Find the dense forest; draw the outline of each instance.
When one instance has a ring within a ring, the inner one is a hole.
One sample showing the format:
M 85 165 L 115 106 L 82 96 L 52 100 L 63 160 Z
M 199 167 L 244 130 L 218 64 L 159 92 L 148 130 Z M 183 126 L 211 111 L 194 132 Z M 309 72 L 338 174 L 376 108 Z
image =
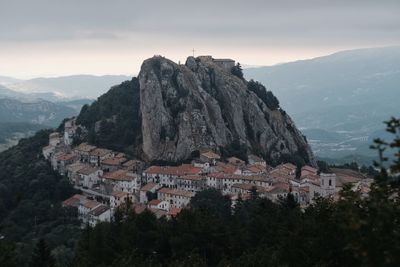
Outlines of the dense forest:
M 199 193 L 192 199 L 190 206 L 173 219 L 156 218 L 149 210 L 137 215 L 132 212 L 129 203 L 117 212 L 112 223 L 100 223 L 93 228 L 87 227 L 81 232 L 74 220 L 73 212 L 60 209 L 59 200 L 72 193 L 70 188 L 61 177 L 51 171 L 48 165 L 39 156 L 39 147 L 45 144 L 48 132 L 40 132 L 35 137 L 21 141 L 20 145 L 1 154 L 1 200 L 2 206 L 0 234 L 6 237 L 0 240 L 0 266 L 286 266 L 400 266 L 400 223 L 399 182 L 388 173 L 400 173 L 400 120 L 394 118 L 386 124 L 388 131 L 394 134 L 394 140 L 390 142 L 376 140 L 373 147 L 381 157 L 381 162 L 376 165 L 382 169 L 376 178 L 367 198 L 345 186 L 338 200 L 318 199 L 316 203 L 303 210 L 296 203 L 291 195 L 277 203 L 258 197 L 254 190 L 249 200 L 240 200 L 232 209 L 230 199 L 213 190 L 206 190 Z M 384 168 L 384 152 L 389 148 L 396 152 L 396 159 L 389 170 Z
M 184 210 L 173 220 L 157 219 L 150 211 L 138 215 L 128 212 L 120 211 L 113 222 L 100 224 L 93 228 L 87 228 L 82 235 L 77 248 L 75 262 L 76 266 L 400 266 L 400 209 L 398 184 L 388 174 L 387 170 L 378 164 L 381 170 L 368 197 L 363 197 L 346 186 L 337 202 L 330 199 L 318 199 L 315 204 L 302 211 L 290 195 L 278 203 L 273 203 L 267 199 L 261 199 L 254 192 L 249 200 L 239 202 L 232 211 L 230 200 L 214 190 L 207 190 L 199 193 L 191 200 L 190 209 Z M 388 143 L 381 140 L 376 140 L 374 147 L 385 161 L 382 153 L 389 147 L 396 149 L 397 158 L 390 171 L 397 174 L 400 170 L 400 121 L 394 119 L 387 124 L 389 132 L 395 134 L 394 142 Z
M 131 155 L 137 152 L 133 150 L 140 142 L 140 135 L 141 121 L 139 116 L 140 112 L 140 91 L 138 78 L 134 78 L 130 81 L 126 81 L 120 84 L 111 88 L 108 92 L 101 96 L 94 102 L 90 105 L 84 105 L 77 119 L 77 123 L 86 127 L 88 133 L 82 134 L 82 138 L 77 142 L 86 141 L 95 145 L 119 151 L 123 151 Z
M 76 218 L 76 211 L 62 208 L 60 203 L 74 192 L 68 180 L 62 177 L 52 170 L 49 164 L 41 155 L 41 148 L 48 144 L 49 131 L 40 131 L 33 137 L 20 140 L 19 144 L 0 154 L 0 266 L 7 266 L 12 264 L 6 259 L 12 258 L 15 266 L 25 266 L 31 257 L 31 253 L 38 239 L 45 238 L 49 245 L 53 249 L 54 257 L 67 261 L 72 258 L 74 245 L 80 233 L 79 224 Z

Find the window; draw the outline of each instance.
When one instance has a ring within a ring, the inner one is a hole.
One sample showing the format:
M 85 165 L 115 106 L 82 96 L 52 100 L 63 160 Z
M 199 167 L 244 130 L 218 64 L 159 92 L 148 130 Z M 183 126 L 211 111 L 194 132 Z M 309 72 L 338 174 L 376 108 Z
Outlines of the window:
M 329 182 L 329 186 L 332 186 L 332 180 L 330 178 Z

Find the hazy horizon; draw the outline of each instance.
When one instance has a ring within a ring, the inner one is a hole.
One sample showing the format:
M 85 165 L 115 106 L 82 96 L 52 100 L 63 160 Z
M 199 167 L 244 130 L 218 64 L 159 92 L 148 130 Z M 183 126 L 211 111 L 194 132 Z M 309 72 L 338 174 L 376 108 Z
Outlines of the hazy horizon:
M 244 69 L 251 68 L 257 68 L 273 66 L 304 60 L 310 60 L 318 58 L 332 55 L 337 53 L 356 50 L 363 50 L 379 48 L 383 48 L 400 47 L 400 45 L 391 45 L 387 46 L 367 47 L 360 47 L 351 49 L 339 50 L 310 57 L 300 58 L 294 58 L 287 61 L 283 61 L 270 64 L 261 64 L 257 65 L 247 64 L 247 62 L 240 62 L 233 56 L 229 57 L 241 63 L 241 64 Z M 81 73 L 69 73 L 48 75 L 36 76 L 23 76 L 19 77 L 17 76 L 5 75 L 2 73 L 0 73 L 0 77 L 4 77 L 13 78 L 20 80 L 28 80 L 40 78 L 55 78 L 73 76 L 86 76 L 84 75 L 93 76 L 128 76 L 132 77 L 137 75 L 140 70 L 140 64 L 143 62 L 140 62 L 139 67 L 134 71 L 130 73 L 97 73 L 93 72 Z M 167 56 L 162 55 L 176 62 L 181 61 L 181 62 L 186 60 L 186 58 L 183 60 L 175 60 Z M 205 54 L 200 54 L 194 56 L 207 55 Z M 152 56 L 142 59 L 144 60 Z M 216 58 L 216 56 L 211 54 L 213 56 Z M 188 55 L 188 57 L 192 55 Z

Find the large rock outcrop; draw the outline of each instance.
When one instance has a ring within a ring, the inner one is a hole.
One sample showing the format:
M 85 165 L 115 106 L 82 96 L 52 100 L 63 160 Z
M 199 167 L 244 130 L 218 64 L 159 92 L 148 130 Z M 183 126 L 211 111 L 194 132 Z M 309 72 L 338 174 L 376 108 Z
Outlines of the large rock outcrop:
M 143 157 L 148 160 L 159 160 L 176 161 L 188 158 L 193 151 L 209 148 L 216 149 L 228 149 L 233 146 L 238 146 L 246 148 L 249 154 L 253 153 L 276 161 L 283 155 L 298 155 L 308 163 L 314 165 L 315 161 L 307 142 L 288 115 L 278 107 L 272 108 L 260 95 L 249 89 L 249 83 L 237 77 L 219 65 L 210 57 L 189 57 L 184 65 L 179 65 L 168 59 L 157 56 L 144 61 L 139 75 L 140 93 L 140 102 L 142 145 Z

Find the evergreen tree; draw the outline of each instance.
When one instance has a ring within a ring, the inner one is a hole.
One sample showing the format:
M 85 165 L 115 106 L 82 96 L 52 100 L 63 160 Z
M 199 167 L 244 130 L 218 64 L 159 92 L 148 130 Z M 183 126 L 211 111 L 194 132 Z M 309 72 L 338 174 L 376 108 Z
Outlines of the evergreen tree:
M 233 68 L 232 66 L 231 73 L 241 79 L 244 79 L 243 70 L 241 64 L 238 62 Z
M 52 255 L 50 250 L 47 245 L 44 239 L 40 239 L 37 244 L 33 252 L 29 266 L 32 267 L 54 267 L 55 265 L 55 261 Z

